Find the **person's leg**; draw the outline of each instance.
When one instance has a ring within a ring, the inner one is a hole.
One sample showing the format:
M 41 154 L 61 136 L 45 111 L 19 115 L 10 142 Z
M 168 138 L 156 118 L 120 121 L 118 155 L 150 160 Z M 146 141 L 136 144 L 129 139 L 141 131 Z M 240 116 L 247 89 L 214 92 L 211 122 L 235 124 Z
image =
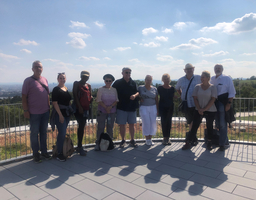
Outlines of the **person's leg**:
M 33 152 L 33 156 L 36 156 L 34 155 L 38 154 L 39 148 L 39 143 L 38 138 L 40 123 L 40 118 L 39 114 L 30 114 L 30 132 L 31 130 L 30 137 L 31 147 Z
M 131 140 L 134 140 L 135 124 L 129 124 L 129 130 L 131 138 Z
M 227 131 L 227 123 L 225 119 L 225 107 L 221 102 L 217 101 L 216 104 L 217 109 L 217 113 L 216 118 L 217 116 L 216 123 L 218 124 L 216 124 L 219 129 L 219 135 L 220 133 L 219 141 L 219 145 L 224 147 L 224 145 L 228 142 Z
M 111 113 L 107 115 L 111 116 L 110 117 L 110 122 L 107 123 L 107 132 L 112 140 L 113 138 L 113 129 L 116 116 L 116 114 L 115 113 Z
M 58 154 L 62 154 L 63 152 L 63 146 L 66 134 L 66 130 L 69 122 L 69 117 L 64 117 L 64 122 L 62 123 L 59 122 L 59 116 L 60 115 L 56 114 L 55 119 L 57 121 L 55 121 L 58 131 L 57 142 L 57 146 Z
M 48 126 L 49 116 L 49 112 L 46 112 L 46 113 L 39 115 L 41 116 L 40 119 L 40 126 L 39 130 L 40 134 L 40 149 L 42 154 L 47 153 L 47 132 Z
M 130 111 L 132 112 L 127 112 L 127 121 L 129 125 L 129 130 L 132 143 L 136 144 L 135 143 L 134 138 L 135 129 L 136 117 L 136 111 Z
M 82 143 L 84 132 L 86 121 L 86 120 L 83 116 L 82 114 L 76 113 L 75 116 L 78 123 L 77 137 L 78 139 L 78 148 L 81 148 L 82 147 Z
M 208 138 L 207 138 L 208 140 L 207 145 L 207 149 L 210 150 L 212 149 L 212 144 L 213 128 L 213 122 L 215 118 L 215 114 L 217 113 L 213 112 L 206 112 L 205 115 L 206 119 L 207 133 Z
M 151 130 L 150 131 L 151 127 L 150 114 L 148 111 L 148 106 L 140 106 L 139 111 L 141 117 L 142 123 L 142 131 L 143 135 L 147 137 L 149 135 Z
M 167 127 L 168 125 L 167 130 L 167 139 L 171 138 L 170 137 L 170 134 L 172 126 L 172 121 L 173 111 L 173 107 L 171 107 L 168 109 L 167 118 Z
M 99 142 L 100 136 L 102 132 L 103 134 L 105 127 L 105 123 L 107 116 L 107 114 L 100 112 L 99 112 L 97 116 L 97 124 L 98 122 L 97 129 L 97 137 L 96 144 L 100 143 Z
M 168 123 L 167 119 L 168 120 L 167 116 L 168 112 L 166 109 L 164 109 L 160 112 L 161 114 L 161 124 L 163 136 L 164 138 L 169 137 L 169 136 L 167 129 Z
M 192 142 L 196 137 L 197 139 L 196 134 L 197 136 L 197 131 L 202 120 L 202 116 L 199 114 L 197 110 L 194 112 L 193 123 L 189 136 L 189 141 Z

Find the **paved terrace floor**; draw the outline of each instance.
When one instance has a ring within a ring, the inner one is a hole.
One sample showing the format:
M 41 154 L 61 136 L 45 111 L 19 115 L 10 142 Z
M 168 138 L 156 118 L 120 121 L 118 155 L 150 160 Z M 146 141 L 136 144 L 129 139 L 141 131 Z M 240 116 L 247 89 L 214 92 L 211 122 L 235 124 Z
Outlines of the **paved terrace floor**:
M 123 149 L 116 148 L 112 151 L 104 152 L 95 152 L 92 148 L 88 148 L 87 156 L 83 157 L 75 154 L 65 162 L 60 162 L 55 159 L 37 164 L 29 159 L 0 166 L 0 199 L 30 199 L 34 200 L 39 199 L 59 199 L 63 200 L 70 199 L 90 199 L 119 200 L 124 199 L 153 200 L 182 199 L 223 199 L 227 200 L 240 199 L 256 199 L 256 146 L 241 144 L 231 144 L 230 148 L 223 152 L 218 151 L 218 147 L 210 152 L 205 149 L 204 143 L 200 143 L 189 151 L 181 151 L 182 142 L 173 142 L 171 146 L 164 147 L 161 143 L 156 143 L 153 147 L 148 147 L 142 143 L 135 149 L 127 146 Z

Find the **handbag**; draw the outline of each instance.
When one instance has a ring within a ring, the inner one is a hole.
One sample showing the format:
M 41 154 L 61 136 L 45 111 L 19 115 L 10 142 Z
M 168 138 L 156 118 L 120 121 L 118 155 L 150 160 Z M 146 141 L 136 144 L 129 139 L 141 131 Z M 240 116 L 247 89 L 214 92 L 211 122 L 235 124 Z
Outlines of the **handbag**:
M 186 113 L 188 109 L 187 98 L 187 96 L 188 90 L 194 77 L 190 80 L 190 82 L 186 91 L 185 100 L 180 103 L 178 107 L 179 111 L 183 112 L 181 113 Z

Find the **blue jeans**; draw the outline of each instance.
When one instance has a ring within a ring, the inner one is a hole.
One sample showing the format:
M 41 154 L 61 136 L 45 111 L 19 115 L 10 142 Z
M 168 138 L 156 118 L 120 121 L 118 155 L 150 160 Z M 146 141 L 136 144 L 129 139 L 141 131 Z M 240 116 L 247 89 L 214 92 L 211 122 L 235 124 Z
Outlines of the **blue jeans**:
M 62 123 L 59 122 L 59 117 L 58 113 L 56 113 L 55 118 L 55 123 L 57 127 L 58 131 L 57 142 L 57 149 L 59 154 L 62 153 L 63 153 L 63 144 L 65 139 L 66 131 L 68 124 L 70 120 L 70 117 L 64 117 L 64 122 Z
M 219 140 L 219 144 L 220 146 L 224 146 L 228 141 L 227 130 L 227 123 L 225 119 L 225 108 L 224 104 L 219 101 L 216 101 L 215 106 L 216 104 L 217 112 L 216 118 L 215 120 L 216 126 L 219 130 L 219 135 L 220 133 Z
M 47 153 L 47 146 L 46 142 L 47 138 L 47 132 L 49 116 L 49 111 L 45 112 L 47 113 L 39 114 L 30 114 L 30 132 L 31 130 L 30 137 L 31 145 L 33 153 L 34 156 L 40 149 L 41 153 Z M 40 136 L 40 143 L 39 145 L 38 136 L 38 132 Z

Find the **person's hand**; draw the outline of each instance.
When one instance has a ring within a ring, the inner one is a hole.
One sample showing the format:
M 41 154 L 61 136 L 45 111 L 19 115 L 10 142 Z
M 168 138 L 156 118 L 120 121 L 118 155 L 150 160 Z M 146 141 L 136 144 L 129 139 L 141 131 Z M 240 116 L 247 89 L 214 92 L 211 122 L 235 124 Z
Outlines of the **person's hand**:
M 226 111 L 230 110 L 231 104 L 227 103 L 225 107 L 225 111 Z
M 204 114 L 204 110 L 200 108 L 198 111 L 199 114 L 202 115 Z
M 64 119 L 63 115 L 59 115 L 59 121 L 60 123 L 64 123 Z
M 137 97 L 135 95 L 131 95 L 130 98 L 130 100 L 133 100 Z
M 30 119 L 30 114 L 27 110 L 25 113 L 24 111 L 24 116 L 26 119 Z
M 106 109 L 106 112 L 109 114 L 112 108 L 112 106 L 108 106 Z
M 82 112 L 84 112 L 82 107 L 79 107 L 79 113 L 82 114 L 84 113 Z

